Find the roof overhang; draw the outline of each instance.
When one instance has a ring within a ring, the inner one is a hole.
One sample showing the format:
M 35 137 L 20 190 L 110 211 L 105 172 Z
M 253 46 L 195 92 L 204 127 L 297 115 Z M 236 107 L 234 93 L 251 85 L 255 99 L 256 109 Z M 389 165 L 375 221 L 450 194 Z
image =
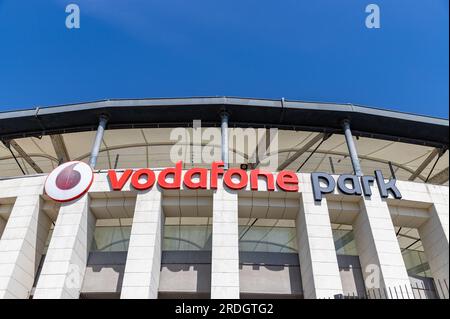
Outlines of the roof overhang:
M 186 126 L 191 126 L 194 119 L 202 121 L 202 126 L 220 126 L 220 112 L 224 110 L 230 113 L 230 126 L 276 127 L 281 129 L 306 130 L 321 132 L 342 133 L 341 124 L 344 119 L 350 120 L 354 135 L 443 148 L 448 148 L 449 141 L 448 130 L 448 120 L 399 112 L 346 104 L 317 103 L 279 100 L 271 100 L 225 97 L 202 97 L 196 98 L 135 99 L 111 100 L 47 107 L 0 113 L 0 137 L 4 140 L 33 136 L 95 130 L 98 124 L 98 119 L 101 114 L 107 114 L 109 118 L 108 129 Z

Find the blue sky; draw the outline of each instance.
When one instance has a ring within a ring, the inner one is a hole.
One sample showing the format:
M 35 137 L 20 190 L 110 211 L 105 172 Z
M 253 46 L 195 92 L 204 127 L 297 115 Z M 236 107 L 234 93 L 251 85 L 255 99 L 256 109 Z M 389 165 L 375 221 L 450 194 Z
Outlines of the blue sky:
M 366 0 L 316 0 L 312 1 L 286 0 L 140 0 L 29 0 L 0 0 L 0 111 L 112 98 L 211 96 L 221 95 L 351 103 L 448 118 L 449 90 L 448 0 Z M 365 6 L 370 3 L 377 3 L 381 10 L 381 29 L 365 28 Z M 81 28 L 69 30 L 65 26 L 65 7 L 70 3 L 78 4 L 81 11 Z

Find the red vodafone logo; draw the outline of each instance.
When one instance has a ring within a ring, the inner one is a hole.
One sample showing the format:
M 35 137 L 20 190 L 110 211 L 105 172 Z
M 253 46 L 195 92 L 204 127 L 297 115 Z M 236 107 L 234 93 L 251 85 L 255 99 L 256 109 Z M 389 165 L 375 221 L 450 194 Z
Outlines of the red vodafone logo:
M 94 174 L 90 166 L 83 162 L 76 161 L 72 161 L 63 164 L 54 169 L 48 176 L 45 183 L 45 193 L 52 199 L 59 202 L 66 202 L 78 198 L 88 191 L 93 181 Z
M 219 176 L 223 176 L 223 183 L 229 188 L 235 190 L 245 189 L 250 182 L 250 190 L 258 190 L 258 179 L 263 177 L 266 181 L 267 191 L 275 191 L 275 183 L 280 190 L 288 192 L 297 192 L 299 189 L 298 183 L 299 183 L 296 173 L 289 171 L 282 171 L 278 172 L 276 178 L 272 173 L 263 171 L 258 169 L 251 170 L 249 174 L 244 170 L 236 168 L 232 168 L 224 170 L 224 162 L 212 162 L 210 170 L 203 168 L 194 168 L 187 170 L 182 179 L 182 162 L 180 161 L 173 167 L 166 168 L 161 171 L 156 178 L 155 174 L 151 169 L 147 168 L 135 170 L 127 169 L 119 176 L 115 170 L 108 170 L 108 178 L 112 189 L 117 191 L 122 190 L 129 179 L 133 188 L 137 190 L 144 190 L 152 188 L 157 183 L 162 189 L 180 189 L 182 183 L 189 189 L 208 189 L 207 181 L 209 175 L 209 187 L 212 189 L 217 189 Z M 170 182 L 166 179 L 169 175 L 172 177 Z

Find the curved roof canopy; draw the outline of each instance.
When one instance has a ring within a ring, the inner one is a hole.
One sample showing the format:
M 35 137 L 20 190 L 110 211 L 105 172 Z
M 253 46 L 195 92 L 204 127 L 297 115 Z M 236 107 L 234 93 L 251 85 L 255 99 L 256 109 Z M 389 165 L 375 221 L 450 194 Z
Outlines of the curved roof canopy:
M 105 114 L 110 118 L 104 137 L 97 168 L 102 169 L 112 168 L 161 167 L 173 165 L 169 153 L 175 141 L 169 137 L 173 127 L 192 127 L 194 120 L 200 120 L 203 128 L 220 126 L 220 113 L 224 111 L 230 114 L 229 127 L 278 128 L 278 146 L 276 154 L 280 167 L 307 172 L 318 170 L 339 173 L 348 173 L 352 171 L 345 140 L 342 134 L 342 121 L 349 119 L 364 172 L 369 173 L 375 169 L 382 169 L 387 176 L 394 173 L 397 178 L 431 182 L 439 184 L 448 183 L 448 120 L 346 104 L 314 103 L 280 100 L 270 100 L 222 97 L 198 98 L 111 100 L 6 112 L 0 113 L 0 137 L 5 144 L 0 146 L 0 177 L 48 172 L 62 161 L 79 159 L 87 162 L 100 115 Z M 244 158 L 243 162 L 253 155 L 248 152 L 232 149 L 231 153 L 240 153 Z M 192 158 L 186 158 L 184 162 L 189 166 Z

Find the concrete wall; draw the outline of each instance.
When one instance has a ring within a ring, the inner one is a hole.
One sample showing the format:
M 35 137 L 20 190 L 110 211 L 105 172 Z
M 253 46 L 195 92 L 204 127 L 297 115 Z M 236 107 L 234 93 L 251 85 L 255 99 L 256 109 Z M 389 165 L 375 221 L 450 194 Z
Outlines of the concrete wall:
M 38 279 L 34 295 L 34 299 L 51 299 L 56 298 L 75 299 L 79 298 L 94 232 L 96 218 L 91 212 L 89 206 L 89 198 L 87 194 L 74 201 L 63 204 L 60 210 L 50 242 L 40 276 Z
M 42 198 L 43 184 L 45 180 L 43 176 L 20 179 L 3 181 L 0 185 L 0 203 L 6 198 L 15 198 L 15 201 L 6 224 L 2 223 L 3 231 L 0 242 L 0 298 L 15 298 L 24 299 L 29 298 L 35 278 L 36 273 L 42 256 L 44 245 L 50 226 L 50 219 L 43 210 L 43 202 Z
M 238 222 L 238 196 L 237 192 L 224 188 L 220 188 L 213 194 L 213 220 L 212 243 L 211 292 L 211 298 L 216 299 L 235 299 L 239 298 L 240 289 L 239 286 L 239 245 Z
M 151 190 L 142 192 L 137 195 L 129 245 L 121 294 L 121 298 L 126 299 L 144 299 L 148 298 L 157 299 L 160 278 L 161 256 L 164 216 L 161 203 L 162 202 L 161 193 L 157 188 Z
M 81 290 L 81 293 L 86 296 L 100 293 L 121 294 L 123 279 L 125 268 L 127 252 L 90 252 Z
M 162 258 L 161 273 L 159 287 L 159 294 L 171 293 L 173 295 L 181 295 L 187 293 L 191 294 L 191 296 L 198 295 L 210 296 L 211 286 L 211 251 L 163 251 Z
M 292 253 L 275 253 L 253 252 L 240 252 L 239 258 L 240 262 L 240 291 L 241 295 L 248 296 L 267 295 L 274 296 L 278 295 L 285 296 L 291 295 L 297 298 L 302 298 L 303 294 L 298 254 Z
M 365 296 L 365 287 L 364 280 L 360 263 L 358 256 L 337 255 L 340 276 L 342 282 L 343 292 L 345 296 L 357 296 L 361 297 Z
M 126 211 L 126 218 L 133 218 L 132 235 L 125 265 L 95 264 L 96 257 L 89 252 L 95 222 L 102 208 L 90 209 L 90 199 L 108 198 L 119 194 L 112 191 L 104 173 L 97 173 L 89 193 L 76 201 L 65 203 L 54 216 L 41 209 L 45 176 L 32 176 L 14 179 L 0 180 L 0 204 L 6 199 L 15 199 L 6 223 L 0 243 L 0 298 L 29 298 L 41 255 L 42 241 L 50 221 L 56 221 L 50 244 L 34 294 L 34 298 L 77 298 L 86 294 L 96 294 L 96 285 L 117 295 L 122 280 L 121 295 L 125 298 L 156 298 L 159 292 L 168 294 L 177 275 L 185 275 L 182 280 L 186 292 L 210 294 L 212 298 L 235 298 L 257 294 L 259 289 L 281 295 L 288 291 L 302 293 L 307 298 L 326 298 L 360 289 L 356 263 L 350 262 L 345 263 L 335 255 L 330 223 L 342 220 L 355 225 L 360 256 L 362 276 L 367 279 L 367 265 L 379 266 L 380 287 L 410 283 L 395 238 L 393 226 L 413 226 L 419 229 L 433 275 L 448 282 L 448 240 L 449 228 L 448 207 L 449 187 L 399 181 L 397 185 L 403 196 L 402 200 L 378 198 L 376 191 L 371 199 L 340 194 L 337 190 L 320 202 L 313 201 L 309 174 L 298 174 L 300 193 L 286 193 L 278 189 L 268 193 L 263 185 L 254 193 L 248 187 L 240 191 L 228 191 L 219 181 L 219 189 L 213 192 L 211 204 L 207 199 L 203 205 L 189 207 L 189 215 L 213 216 L 213 233 L 210 271 L 208 263 L 167 263 L 162 259 L 161 242 L 164 209 L 162 199 L 167 191 L 156 188 L 151 191 L 139 193 L 126 184 L 121 193 L 134 193 L 133 197 L 118 202 L 135 201 L 135 205 L 111 208 L 110 215 Z M 297 276 L 295 264 L 280 265 L 243 263 L 244 255 L 239 256 L 238 237 L 238 217 L 297 219 L 298 261 L 301 275 Z M 198 195 L 195 191 L 187 190 L 183 186 L 181 190 L 170 191 L 170 196 L 182 198 Z M 252 289 L 251 284 L 261 273 L 268 280 L 257 289 Z M 328 201 L 341 204 L 342 211 L 328 207 Z M 409 207 L 414 209 L 393 209 L 393 207 Z M 104 278 L 115 278 L 109 284 Z M 413 207 L 421 208 L 417 214 Z M 173 208 L 170 216 L 178 212 Z M 351 200 L 352 205 L 343 205 Z M 346 206 L 352 207 L 347 213 Z

